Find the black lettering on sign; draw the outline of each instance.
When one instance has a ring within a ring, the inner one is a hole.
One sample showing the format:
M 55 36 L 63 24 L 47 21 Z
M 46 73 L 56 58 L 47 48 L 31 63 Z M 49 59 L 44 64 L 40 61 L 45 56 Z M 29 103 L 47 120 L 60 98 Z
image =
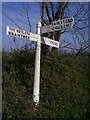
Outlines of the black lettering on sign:
M 23 35 L 21 34 L 22 39 L 23 37 Z
M 66 27 L 69 27 L 69 24 L 67 24 Z
M 20 30 L 15 31 L 18 33 L 20 33 Z
M 68 18 L 68 22 L 72 22 L 73 20 L 73 18 L 69 19 Z
M 29 37 L 28 35 L 28 39 L 31 39 Z
M 20 34 L 18 34 L 16 35 L 20 37 Z
M 51 28 L 54 30 L 54 27 Z
M 23 37 L 24 38 L 25 38 L 24 34 Z
M 59 46 L 57 45 L 59 44 L 55 43 L 56 46 Z
M 26 34 L 25 39 L 27 39 L 27 35 Z
M 12 31 L 12 36 L 14 34 Z
M 53 45 L 55 45 L 55 42 L 51 41 L 49 42 Z
M 63 22 L 68 23 L 68 19 L 64 19 L 66 20 Z
M 27 39 L 27 36 L 24 37 Z
M 29 39 L 29 36 L 27 36 L 27 39 Z
M 61 19 L 61 25 L 63 23 Z
M 64 25 L 64 28 L 66 28 L 66 25 Z
M 18 30 L 15 31 L 18 32 Z
M 29 31 L 28 33 L 27 31 L 27 35 L 30 35 Z
M 9 30 L 15 32 L 15 29 L 11 27 L 9 27 Z
M 61 26 L 61 30 L 63 28 L 62 24 Z
M 25 36 L 25 39 L 27 39 L 27 36 Z
M 57 46 L 58 46 L 58 43 L 56 42 L 50 41 L 49 40 L 50 44 Z
M 23 37 L 26 39 L 26 36 Z
M 8 32 L 9 36 L 11 33 L 12 32 Z
M 60 24 L 59 20 L 58 23 L 59 24 Z

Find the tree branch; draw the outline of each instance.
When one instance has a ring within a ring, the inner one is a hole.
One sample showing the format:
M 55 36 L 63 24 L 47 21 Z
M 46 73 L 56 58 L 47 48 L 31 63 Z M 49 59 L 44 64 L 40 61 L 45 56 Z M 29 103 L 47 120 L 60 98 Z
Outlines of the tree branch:
M 52 18 L 54 21 L 54 10 L 53 3 L 52 2 L 48 3 L 50 4 L 52 12 Z
M 13 19 L 3 12 L 2 13 L 12 22 L 20 29 L 22 29 Z
M 51 19 L 48 7 L 48 5 L 49 4 L 45 3 L 46 12 L 49 20 L 49 23 L 51 23 Z
M 63 8 L 62 9 L 61 19 L 65 18 L 64 17 L 64 14 L 67 7 L 69 3 L 70 2 L 66 2 Z

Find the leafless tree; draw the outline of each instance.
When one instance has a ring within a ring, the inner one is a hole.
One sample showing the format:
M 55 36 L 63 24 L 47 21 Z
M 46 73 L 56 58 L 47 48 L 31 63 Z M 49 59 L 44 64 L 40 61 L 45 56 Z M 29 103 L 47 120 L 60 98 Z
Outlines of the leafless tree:
M 56 20 L 66 18 L 64 17 L 69 17 L 73 16 L 75 20 L 75 23 L 72 30 L 67 30 L 61 31 L 45 34 L 44 33 L 44 37 L 46 35 L 50 37 L 51 39 L 53 35 L 55 39 L 55 40 L 60 41 L 61 35 L 65 33 L 66 32 L 68 32 L 73 35 L 72 40 L 72 42 L 70 43 L 68 43 L 64 45 L 60 42 L 60 46 L 64 48 L 64 47 L 75 51 L 76 53 L 77 54 L 78 54 L 86 50 L 90 45 L 89 46 L 89 41 L 87 37 L 88 33 L 87 31 L 88 29 L 88 19 L 89 21 L 88 12 L 88 3 L 82 3 L 76 2 L 78 3 L 62 2 L 56 2 L 58 3 L 50 2 L 46 2 L 48 3 L 43 2 L 42 5 L 42 26 L 46 24 L 47 26 L 47 24 L 51 24 L 51 22 Z M 69 42 L 69 38 L 68 36 L 68 40 Z M 67 42 L 62 42 L 65 43 Z M 72 43 L 72 47 L 71 45 Z
M 56 20 L 61 19 L 68 17 L 74 17 L 75 21 L 73 28 L 70 30 L 61 30 L 56 32 L 50 33 L 41 34 L 43 35 L 41 36 L 46 36 L 52 39 L 53 38 L 57 41 L 61 42 L 60 43 L 60 48 L 65 48 L 70 49 L 76 52 L 76 54 L 78 54 L 86 50 L 90 45 L 89 46 L 89 41 L 87 37 L 88 36 L 87 32 L 88 28 L 88 23 L 89 19 L 88 14 L 88 3 L 83 3 L 75 2 L 77 3 L 65 2 L 44 2 L 36 4 L 39 5 L 41 9 L 41 20 L 42 26 L 51 24 L 51 22 Z M 31 31 L 31 27 L 30 12 L 30 7 L 28 2 L 25 6 L 23 2 L 22 7 L 23 5 L 23 10 L 21 13 L 17 8 L 16 12 L 16 16 L 18 21 L 21 22 L 26 25 L 27 29 L 30 31 Z M 14 20 L 8 15 L 3 12 L 3 14 L 11 20 L 15 25 L 21 29 L 23 28 L 20 26 L 19 26 L 18 22 Z M 65 33 L 69 33 L 67 42 L 66 43 L 66 38 L 62 43 L 61 40 L 61 35 L 64 35 Z M 46 52 L 43 53 L 47 52 L 48 48 L 46 45 L 42 45 L 42 50 Z M 71 36 L 72 41 L 69 41 L 69 40 Z M 52 50 L 56 52 L 56 49 L 52 49 Z M 24 19 L 20 19 L 20 15 L 22 18 Z

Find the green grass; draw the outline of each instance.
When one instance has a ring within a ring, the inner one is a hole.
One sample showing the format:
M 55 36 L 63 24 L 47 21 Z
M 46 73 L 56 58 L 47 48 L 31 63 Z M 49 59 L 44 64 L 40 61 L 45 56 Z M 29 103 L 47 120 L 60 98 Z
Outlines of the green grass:
M 32 119 L 39 118 L 53 118 L 57 119 L 62 118 L 66 119 L 70 118 L 83 119 L 88 120 L 89 108 L 89 104 L 88 85 L 88 78 L 87 74 L 88 66 L 88 60 L 87 56 L 83 55 L 77 56 L 69 54 L 56 54 L 48 53 L 41 61 L 41 67 L 40 88 L 40 104 L 36 109 L 35 107 L 32 98 L 33 89 L 34 69 L 34 65 L 35 53 L 30 50 L 19 50 L 19 51 L 8 53 L 3 52 L 3 67 L 2 65 L 3 73 L 3 120 L 15 119 L 16 120 L 16 118 L 23 119 L 27 119 L 34 118 Z

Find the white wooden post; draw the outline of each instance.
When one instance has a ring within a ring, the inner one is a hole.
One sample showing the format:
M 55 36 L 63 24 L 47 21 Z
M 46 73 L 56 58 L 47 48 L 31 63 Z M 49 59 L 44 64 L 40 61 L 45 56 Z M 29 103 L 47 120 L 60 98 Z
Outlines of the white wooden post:
M 37 42 L 36 52 L 35 61 L 35 68 L 34 81 L 33 94 L 33 100 L 35 103 L 35 105 L 38 105 L 39 103 L 39 95 L 40 81 L 40 58 L 41 52 L 40 54 L 41 50 L 41 36 L 38 37 L 40 37 Z M 38 35 L 39 34 L 40 36 L 41 27 L 41 23 L 39 22 L 36 27 L 36 31 Z

